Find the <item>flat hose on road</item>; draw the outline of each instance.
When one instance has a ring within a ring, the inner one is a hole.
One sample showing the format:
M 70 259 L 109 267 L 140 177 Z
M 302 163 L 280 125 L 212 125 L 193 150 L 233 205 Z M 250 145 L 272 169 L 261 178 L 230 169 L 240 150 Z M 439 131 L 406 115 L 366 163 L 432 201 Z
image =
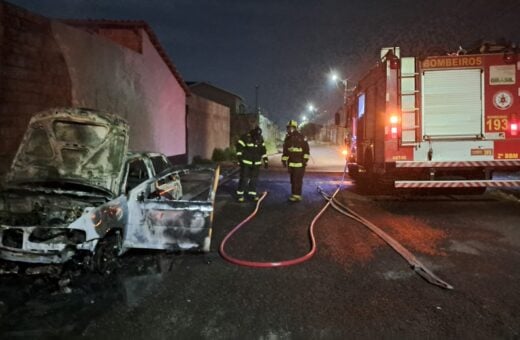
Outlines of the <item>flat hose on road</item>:
M 335 198 L 335 196 L 339 189 L 335 191 L 333 195 L 329 196 L 318 186 L 318 190 L 322 195 L 332 206 L 335 209 L 339 212 L 357 221 L 365 226 L 381 238 L 406 260 L 414 271 L 430 283 L 445 289 L 453 289 L 453 286 L 447 283 L 438 277 L 423 264 L 408 250 L 401 245 L 401 244 L 375 225 L 351 209 L 344 205 Z
M 314 234 L 314 227 L 316 222 L 328 207 L 329 205 L 333 204 L 333 200 L 329 200 L 313 219 L 309 228 L 309 237 L 311 241 L 311 248 L 308 253 L 300 257 L 293 259 L 276 262 L 260 262 L 244 260 L 233 257 L 229 255 L 225 252 L 225 245 L 229 238 L 237 231 L 254 217 L 258 211 L 261 203 L 267 195 L 267 192 L 264 192 L 258 201 L 254 210 L 251 214 L 236 226 L 228 233 L 220 244 L 219 251 L 222 257 L 229 262 L 234 264 L 248 267 L 261 268 L 281 267 L 299 264 L 308 260 L 313 257 L 317 250 L 315 237 Z M 338 193 L 340 188 L 337 189 L 332 196 L 333 198 Z

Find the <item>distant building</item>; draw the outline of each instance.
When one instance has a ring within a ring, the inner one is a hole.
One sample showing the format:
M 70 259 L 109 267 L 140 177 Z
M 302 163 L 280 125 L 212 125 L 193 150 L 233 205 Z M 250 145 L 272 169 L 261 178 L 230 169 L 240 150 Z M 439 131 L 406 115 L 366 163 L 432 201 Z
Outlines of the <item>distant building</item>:
M 259 124 L 259 115 L 255 113 L 251 114 L 246 112 L 246 106 L 242 97 L 229 91 L 206 82 L 187 82 L 191 92 L 200 96 L 228 107 L 230 111 L 230 144 L 234 145 L 242 133 L 243 134 Z
M 193 161 L 196 156 L 202 159 L 212 159 L 213 152 L 216 148 L 223 150 L 230 146 L 230 111 L 229 107 L 223 105 L 193 93 L 187 100 L 188 143 L 188 158 L 189 162 Z
M 34 113 L 52 107 L 61 106 L 86 107 L 115 113 L 127 119 L 130 126 L 130 149 L 137 151 L 156 151 L 164 153 L 177 163 L 187 162 L 187 143 L 186 98 L 190 91 L 164 50 L 149 25 L 143 21 L 88 20 L 84 21 L 70 20 L 60 21 L 47 18 L 0 0 L 0 102 L 0 175 L 5 173 L 20 142 L 29 120 Z
M 231 115 L 242 114 L 246 114 L 246 107 L 244 103 L 244 99 L 240 96 L 222 88 L 214 85 L 207 82 L 198 82 L 188 81 L 187 84 L 192 92 L 200 96 L 218 103 L 223 105 L 229 107 Z

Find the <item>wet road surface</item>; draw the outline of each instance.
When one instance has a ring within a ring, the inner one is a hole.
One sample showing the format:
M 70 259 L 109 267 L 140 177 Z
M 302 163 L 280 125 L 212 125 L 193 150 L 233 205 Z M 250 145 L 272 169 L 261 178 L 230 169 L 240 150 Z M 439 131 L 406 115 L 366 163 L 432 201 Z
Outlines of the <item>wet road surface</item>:
M 47 276 L 22 277 L 3 274 L 0 289 L 0 334 L 7 337 L 85 336 L 89 338 L 262 339 L 339 339 L 356 337 L 513 338 L 520 336 L 520 295 L 517 290 L 520 279 L 520 204 L 491 191 L 483 195 L 443 195 L 368 193 L 348 181 L 338 196 L 339 200 L 377 225 L 412 252 L 437 275 L 454 286 L 454 290 L 444 290 L 430 284 L 413 272 L 402 258 L 366 228 L 331 209 L 327 210 L 315 227 L 318 249 L 317 254 L 309 261 L 293 267 L 265 269 L 246 268 L 227 263 L 216 253 L 220 242 L 229 231 L 253 210 L 254 203 L 235 203 L 233 195 L 236 185 L 236 177 L 219 187 L 213 233 L 212 252 L 203 255 L 133 252 L 121 258 L 122 268 L 108 277 L 71 271 L 69 284 Z M 282 168 L 261 172 L 259 191 L 266 189 L 269 193 L 257 217 L 230 240 L 227 251 L 235 257 L 258 261 L 277 261 L 301 256 L 309 250 L 308 229 L 310 222 L 326 202 L 316 191 L 317 185 L 331 193 L 340 182 L 341 173 L 308 173 L 305 178 L 304 201 L 296 204 L 287 202 L 289 191 L 288 176 Z

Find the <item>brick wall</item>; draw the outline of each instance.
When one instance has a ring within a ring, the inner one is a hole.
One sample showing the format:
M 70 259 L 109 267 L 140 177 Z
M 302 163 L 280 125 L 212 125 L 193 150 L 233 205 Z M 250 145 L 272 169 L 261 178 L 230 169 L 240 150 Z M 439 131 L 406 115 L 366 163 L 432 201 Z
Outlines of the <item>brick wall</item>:
M 142 46 L 142 30 L 136 29 L 131 30 L 127 29 L 97 29 L 96 33 L 105 37 L 115 42 L 120 45 L 124 46 L 135 51 L 139 53 L 143 53 Z
M 48 19 L 31 13 L 23 9 L 0 1 L 0 170 L 0 176 L 6 172 L 17 149 L 30 118 L 33 114 L 49 107 L 71 105 L 71 83 L 67 67 L 59 47 L 51 33 L 51 24 Z

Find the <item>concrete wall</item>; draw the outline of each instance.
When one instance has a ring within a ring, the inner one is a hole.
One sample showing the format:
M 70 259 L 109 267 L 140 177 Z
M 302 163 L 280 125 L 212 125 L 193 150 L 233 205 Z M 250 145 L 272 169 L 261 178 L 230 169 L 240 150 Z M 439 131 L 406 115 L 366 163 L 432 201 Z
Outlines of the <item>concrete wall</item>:
M 211 159 L 214 148 L 224 149 L 230 146 L 230 112 L 229 108 L 225 106 L 199 96 L 192 94 L 188 99 L 188 158 L 190 163 L 196 155 L 204 159 Z
M 191 91 L 203 97 L 229 107 L 231 115 L 241 114 L 245 113 L 245 106 L 242 99 L 238 96 L 232 93 L 213 85 L 203 82 L 199 82 L 201 83 L 196 83 L 190 86 Z
M 142 53 L 123 47 L 97 35 L 57 22 L 52 22 L 52 29 L 62 49 L 63 55 L 68 65 L 72 84 L 72 106 L 95 108 L 119 114 L 128 120 L 130 127 L 130 149 L 136 151 L 156 151 L 172 156 L 186 153 L 186 97 L 184 91 L 154 47 L 145 31 L 140 29 L 142 36 Z
M 158 151 L 182 159 L 187 158 L 186 135 L 186 93 L 161 57 L 145 31 L 141 29 L 135 31 L 141 38 L 141 46 L 123 46 L 103 37 L 29 12 L 19 7 L 0 0 L 0 176 L 5 173 L 16 151 L 32 114 L 51 107 L 66 106 L 86 107 L 104 110 L 121 115 L 130 122 L 130 149 Z
M 319 136 L 319 141 L 328 142 L 339 145 L 345 144 L 345 138 L 347 135 L 347 129 L 344 127 L 335 125 L 334 122 L 330 122 L 330 123 L 323 126 L 320 131 Z
M 190 88 L 191 92 L 210 100 L 221 104 L 229 108 L 231 117 L 230 142 L 232 146 L 235 146 L 240 136 L 255 127 L 259 125 L 259 115 L 255 113 L 251 114 L 245 114 L 245 105 L 241 97 L 228 91 L 208 83 L 202 82 L 190 84 Z

